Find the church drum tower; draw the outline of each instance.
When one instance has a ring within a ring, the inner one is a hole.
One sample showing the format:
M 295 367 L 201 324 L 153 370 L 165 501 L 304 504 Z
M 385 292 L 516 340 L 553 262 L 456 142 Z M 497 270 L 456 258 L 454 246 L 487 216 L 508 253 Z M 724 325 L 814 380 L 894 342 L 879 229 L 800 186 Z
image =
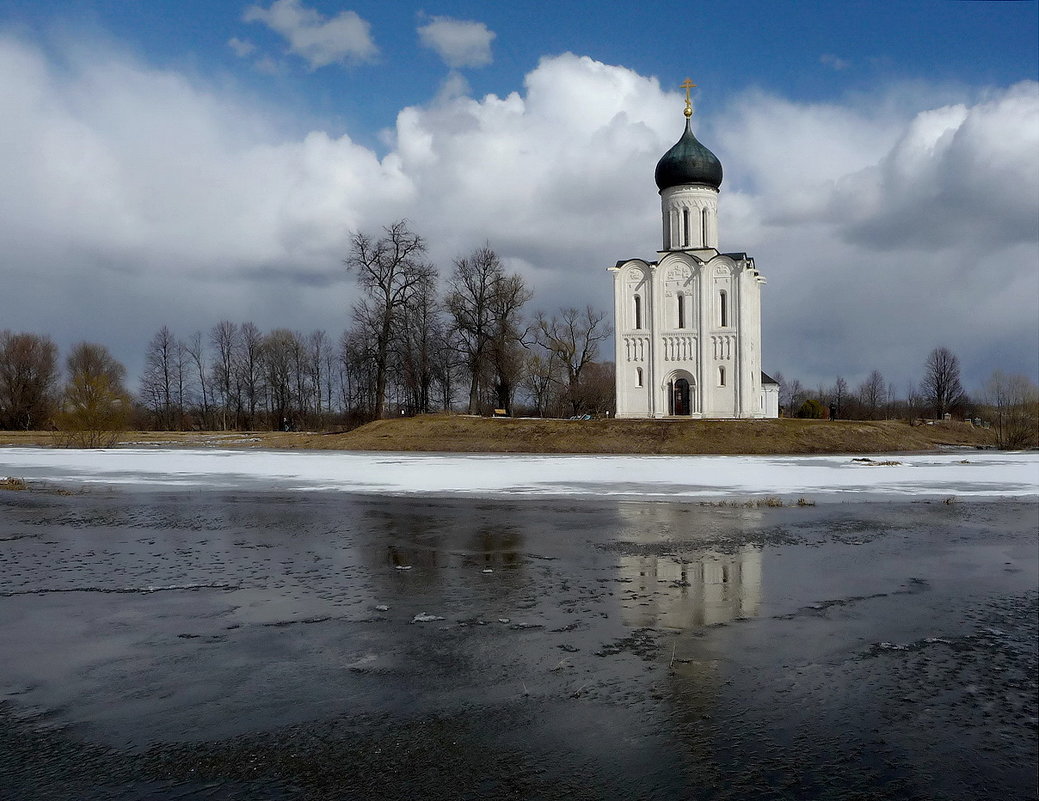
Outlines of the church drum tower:
M 614 274 L 617 418 L 757 418 L 778 416 L 778 386 L 761 372 L 760 288 L 765 282 L 748 254 L 719 252 L 717 208 L 723 168 L 716 156 L 696 139 L 691 128 L 690 80 L 686 80 L 685 130 L 678 142 L 659 160 L 654 174 L 661 198 L 662 246 L 655 263 L 633 258 L 608 268 Z

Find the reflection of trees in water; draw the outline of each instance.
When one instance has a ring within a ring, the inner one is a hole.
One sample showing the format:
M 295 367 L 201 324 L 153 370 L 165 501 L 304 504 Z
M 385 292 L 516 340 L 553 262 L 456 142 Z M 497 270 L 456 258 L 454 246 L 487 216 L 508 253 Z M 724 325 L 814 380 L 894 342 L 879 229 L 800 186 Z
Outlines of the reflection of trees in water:
M 417 509 L 405 503 L 386 509 L 368 509 L 365 515 L 366 543 L 362 546 L 367 566 L 376 584 L 396 595 L 420 594 L 436 588 L 441 593 L 453 584 L 461 591 L 470 592 L 487 584 L 490 595 L 513 589 L 525 583 L 527 578 L 522 547 L 525 537 L 517 527 L 492 518 L 507 516 L 507 510 L 501 510 L 497 516 L 480 513 L 474 515 L 471 509 L 460 506 L 443 504 L 433 510 Z M 493 571 L 493 579 L 483 574 L 484 569 Z
M 462 560 L 463 565 L 495 570 L 502 569 L 514 570 L 522 566 L 523 560 L 519 550 L 524 537 L 511 526 L 497 526 L 495 527 L 482 527 L 468 537 L 466 551 Z

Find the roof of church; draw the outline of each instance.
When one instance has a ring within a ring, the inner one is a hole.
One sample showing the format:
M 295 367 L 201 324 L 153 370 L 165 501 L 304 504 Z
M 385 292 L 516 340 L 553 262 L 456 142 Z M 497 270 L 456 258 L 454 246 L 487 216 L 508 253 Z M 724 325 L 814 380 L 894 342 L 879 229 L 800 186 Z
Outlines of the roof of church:
M 684 133 L 680 139 L 658 162 L 655 171 L 655 181 L 660 191 L 684 184 L 704 184 L 718 189 L 722 181 L 723 173 L 721 163 L 715 155 L 698 141 L 692 132 L 690 122 L 687 117 Z
M 763 371 L 761 371 L 761 380 L 762 384 L 768 384 L 779 385 L 779 382 L 774 379 L 767 374 Z

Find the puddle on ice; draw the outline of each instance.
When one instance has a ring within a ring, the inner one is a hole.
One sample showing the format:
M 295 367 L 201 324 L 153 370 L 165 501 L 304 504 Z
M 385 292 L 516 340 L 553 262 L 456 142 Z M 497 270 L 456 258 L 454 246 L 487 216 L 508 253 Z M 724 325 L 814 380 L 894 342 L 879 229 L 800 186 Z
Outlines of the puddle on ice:
M 1037 506 L 1033 503 L 836 504 L 778 508 L 600 500 L 509 501 L 207 491 L 157 493 L 141 490 L 72 496 L 9 492 L 0 502 L 0 797 L 5 799 L 400 798 L 733 798 L 881 796 L 928 798 L 1026 797 L 1035 790 L 1037 707 Z

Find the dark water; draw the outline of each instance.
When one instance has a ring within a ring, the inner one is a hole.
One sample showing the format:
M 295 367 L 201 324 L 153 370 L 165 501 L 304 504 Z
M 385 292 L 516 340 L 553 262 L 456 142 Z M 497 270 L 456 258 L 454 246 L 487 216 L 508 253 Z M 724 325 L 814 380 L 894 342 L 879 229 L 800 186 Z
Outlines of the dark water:
M 1033 504 L 875 504 L 765 509 L 607 502 L 501 502 L 359 498 L 340 494 L 276 495 L 211 493 L 0 493 L 0 799 L 532 799 L 1035 798 L 1037 760 L 1037 507 Z

